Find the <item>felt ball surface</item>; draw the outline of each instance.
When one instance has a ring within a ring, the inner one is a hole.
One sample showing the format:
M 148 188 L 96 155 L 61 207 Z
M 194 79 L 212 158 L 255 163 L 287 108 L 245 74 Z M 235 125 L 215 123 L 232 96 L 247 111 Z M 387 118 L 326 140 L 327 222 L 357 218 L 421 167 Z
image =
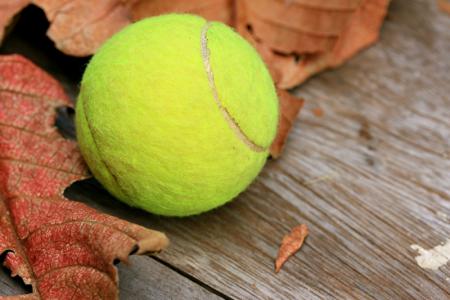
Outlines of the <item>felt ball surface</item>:
M 80 93 L 76 105 L 76 121 L 77 137 L 81 151 L 92 173 L 110 193 L 129 205 L 157 214 L 169 216 L 186 216 L 201 213 L 217 207 L 233 199 L 251 183 L 265 164 L 270 146 L 276 134 L 279 110 L 274 85 L 266 67 L 257 53 L 245 40 L 226 25 L 191 15 L 170 14 L 142 20 L 127 27 L 108 40 L 92 58 L 82 78 Z

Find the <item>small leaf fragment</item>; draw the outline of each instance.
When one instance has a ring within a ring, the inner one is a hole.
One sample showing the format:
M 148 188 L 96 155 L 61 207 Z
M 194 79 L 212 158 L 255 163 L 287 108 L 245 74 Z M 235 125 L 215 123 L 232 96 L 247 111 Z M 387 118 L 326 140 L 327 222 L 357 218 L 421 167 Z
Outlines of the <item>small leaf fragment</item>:
M 275 262 L 275 272 L 278 273 L 286 261 L 301 248 L 302 245 L 309 232 L 308 233 L 308 228 L 306 224 L 301 224 L 294 227 L 289 234 L 284 236 Z
M 446 0 L 437 0 L 437 3 L 440 10 L 448 14 L 450 14 L 450 1 Z
M 324 112 L 322 108 L 318 107 L 317 107 L 313 109 L 312 112 L 314 115 L 315 116 L 319 118 L 324 116 Z
M 273 158 L 277 158 L 280 156 L 289 133 L 293 125 L 298 114 L 304 103 L 304 100 L 296 97 L 292 95 L 288 92 L 284 90 L 277 89 L 279 99 L 280 107 L 280 118 L 279 122 L 277 135 L 270 148 L 270 153 Z

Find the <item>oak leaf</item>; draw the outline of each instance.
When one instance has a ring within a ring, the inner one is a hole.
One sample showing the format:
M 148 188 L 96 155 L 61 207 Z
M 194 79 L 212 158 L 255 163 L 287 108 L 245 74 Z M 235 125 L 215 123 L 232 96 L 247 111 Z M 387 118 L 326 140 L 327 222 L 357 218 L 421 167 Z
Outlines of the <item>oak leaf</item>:
M 164 234 L 132 224 L 111 216 L 99 213 L 83 204 L 65 199 L 63 193 L 65 187 L 77 180 L 84 178 L 89 174 L 75 142 L 62 138 L 54 126 L 56 109 L 62 106 L 70 106 L 70 102 L 60 85 L 52 78 L 23 57 L 15 55 L 0 56 L 0 254 L 4 255 L 4 265 L 11 270 L 13 276 L 20 276 L 26 284 L 32 285 L 33 293 L 22 297 L 29 299 L 114 299 L 118 297 L 118 276 L 113 261 L 127 261 L 127 257 L 132 253 L 141 254 L 160 251 L 167 246 L 168 241 Z

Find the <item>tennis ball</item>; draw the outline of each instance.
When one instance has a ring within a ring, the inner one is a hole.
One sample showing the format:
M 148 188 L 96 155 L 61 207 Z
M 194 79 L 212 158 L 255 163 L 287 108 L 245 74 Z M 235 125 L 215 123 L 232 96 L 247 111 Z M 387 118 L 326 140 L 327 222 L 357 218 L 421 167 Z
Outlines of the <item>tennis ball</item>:
M 276 134 L 278 118 L 278 101 L 272 80 L 264 64 L 254 49 L 241 37 L 226 25 L 191 15 L 170 14 L 142 20 L 127 27 L 108 40 L 91 59 L 83 76 L 76 108 L 76 122 L 77 136 L 81 151 L 92 173 L 109 192 L 127 204 L 157 214 L 171 216 L 186 216 L 200 213 L 217 207 L 234 198 L 248 186 L 261 170 L 268 156 L 268 150 Z

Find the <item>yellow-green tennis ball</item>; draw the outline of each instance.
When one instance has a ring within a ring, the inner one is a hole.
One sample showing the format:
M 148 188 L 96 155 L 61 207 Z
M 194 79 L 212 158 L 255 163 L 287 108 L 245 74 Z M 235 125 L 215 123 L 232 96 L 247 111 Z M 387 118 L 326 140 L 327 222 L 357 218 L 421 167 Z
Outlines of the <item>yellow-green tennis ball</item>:
M 278 118 L 278 101 L 272 80 L 264 64 L 254 49 L 240 36 L 224 24 L 207 21 L 197 16 L 172 14 L 143 20 L 127 27 L 107 41 L 92 58 L 84 74 L 76 109 L 77 136 L 83 156 L 94 176 L 115 196 L 128 204 L 156 214 L 171 216 L 184 216 L 201 213 L 219 206 L 234 198 L 248 186 L 261 170 L 268 156 L 268 150 L 276 133 Z

